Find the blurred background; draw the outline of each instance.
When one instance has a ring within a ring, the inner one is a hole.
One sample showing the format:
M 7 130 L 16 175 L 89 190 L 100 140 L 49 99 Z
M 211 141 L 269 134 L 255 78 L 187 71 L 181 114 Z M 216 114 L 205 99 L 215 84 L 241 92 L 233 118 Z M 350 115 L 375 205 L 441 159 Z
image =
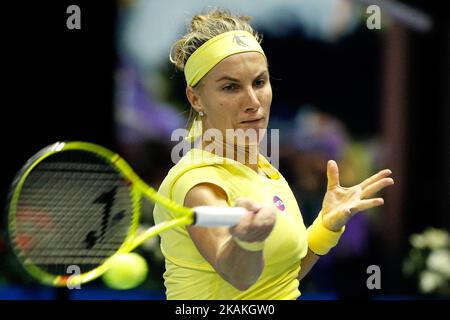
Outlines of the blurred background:
M 184 95 L 185 77 L 169 63 L 168 57 L 171 44 L 185 33 L 190 18 L 198 12 L 217 7 L 253 17 L 252 26 L 264 36 L 262 45 L 269 60 L 273 95 L 270 128 L 280 129 L 280 154 L 279 169 L 288 181 L 297 197 L 306 226 L 311 224 L 319 211 L 326 186 L 326 161 L 334 158 L 339 164 L 342 185 L 349 186 L 358 183 L 380 169 L 391 168 L 396 183 L 382 194 L 385 199 L 384 207 L 359 214 L 350 222 L 340 244 L 321 260 L 300 285 L 303 299 L 385 299 L 450 298 L 450 92 L 450 20 L 443 9 L 432 1 L 332 0 L 261 0 L 193 1 L 123 0 L 102 4 L 85 1 L 30 4 L 26 13 L 17 5 L 9 4 L 10 20 L 6 20 L 6 86 L 3 97 L 2 139 L 1 208 L 6 206 L 8 188 L 16 173 L 31 155 L 48 144 L 61 140 L 84 140 L 100 144 L 119 152 L 145 181 L 157 188 L 172 165 L 171 149 L 179 141 L 170 141 L 174 129 L 186 127 L 189 105 Z M 137 288 L 119 291 L 110 288 L 100 279 L 83 286 L 82 290 L 57 289 L 41 286 L 25 274 L 9 249 L 6 231 L 7 216 L 5 210 L 2 214 L 0 240 L 0 299 L 164 299 L 164 261 L 157 239 L 150 240 L 135 251 L 147 260 L 149 271 L 146 281 Z M 81 30 L 66 29 L 67 6 L 77 4 L 81 10 Z M 367 286 L 370 265 L 379 266 L 381 273 L 381 288 L 369 290 Z M 144 202 L 141 222 L 142 228 L 152 223 L 152 205 Z

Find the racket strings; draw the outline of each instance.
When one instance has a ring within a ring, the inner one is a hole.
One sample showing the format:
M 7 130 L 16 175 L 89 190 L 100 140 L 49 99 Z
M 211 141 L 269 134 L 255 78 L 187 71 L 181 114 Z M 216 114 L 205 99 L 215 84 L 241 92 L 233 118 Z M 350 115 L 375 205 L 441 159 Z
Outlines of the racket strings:
M 37 165 L 29 174 L 23 185 L 17 206 L 17 211 L 14 232 L 19 255 L 47 272 L 54 274 L 67 274 L 67 266 L 76 265 L 84 272 L 97 267 L 118 250 L 130 231 L 133 203 L 129 184 L 106 160 L 84 151 L 67 151 L 50 156 Z
M 76 187 L 80 190 L 70 198 L 65 197 L 64 194 L 67 189 L 64 175 L 59 177 L 55 176 L 56 181 L 63 181 L 63 185 L 58 185 L 58 183 L 54 183 L 48 191 L 54 195 L 46 198 L 33 197 L 33 190 L 31 190 L 30 195 L 23 191 L 23 198 L 35 200 L 34 204 L 42 211 L 47 212 L 53 209 L 54 213 L 52 222 L 55 223 L 67 223 L 65 224 L 73 223 L 84 213 L 94 213 L 94 216 L 98 216 L 102 209 L 98 208 L 96 212 L 92 212 L 91 204 L 88 200 L 91 193 L 101 186 L 93 183 L 93 186 L 88 188 L 87 190 L 82 188 L 82 186 Z M 38 214 L 41 211 L 36 211 L 35 209 L 29 209 L 29 210 Z M 69 229 L 69 231 L 77 232 L 77 229 Z M 75 185 L 72 184 L 72 190 Z M 35 226 L 28 226 L 33 228 Z

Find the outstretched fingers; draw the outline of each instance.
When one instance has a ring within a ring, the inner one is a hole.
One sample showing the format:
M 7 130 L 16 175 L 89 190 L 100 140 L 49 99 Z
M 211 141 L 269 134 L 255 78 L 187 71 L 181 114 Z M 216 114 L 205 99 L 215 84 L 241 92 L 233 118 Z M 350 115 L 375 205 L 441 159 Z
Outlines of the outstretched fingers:
M 391 170 L 387 169 L 383 169 L 385 170 L 382 170 L 376 174 L 366 179 L 362 182 L 360 184 L 362 188 L 363 189 L 367 188 L 370 185 L 378 181 L 379 180 L 384 178 L 387 177 L 392 174 Z
M 362 197 L 364 198 L 368 198 L 382 189 L 386 187 L 394 184 L 394 180 L 391 178 L 383 178 L 377 181 L 376 181 L 369 185 L 364 188 L 362 192 Z
M 374 207 L 380 206 L 384 204 L 384 199 L 382 198 L 371 198 L 373 199 L 369 199 L 361 200 L 359 201 L 356 207 L 352 208 L 351 212 L 354 213 L 361 212 L 359 211 L 364 211 L 370 209 Z
M 329 160 L 327 164 L 327 176 L 328 180 L 327 187 L 328 190 L 332 189 L 337 186 L 339 186 L 339 170 L 337 164 L 334 160 Z

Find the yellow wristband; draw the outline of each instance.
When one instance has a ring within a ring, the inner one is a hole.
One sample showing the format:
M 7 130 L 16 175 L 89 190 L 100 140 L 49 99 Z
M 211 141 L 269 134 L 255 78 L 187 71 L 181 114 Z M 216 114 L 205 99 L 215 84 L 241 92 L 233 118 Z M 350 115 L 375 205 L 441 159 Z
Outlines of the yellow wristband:
M 239 238 L 233 237 L 233 239 L 238 245 L 240 247 L 245 250 L 255 252 L 263 250 L 265 242 L 248 242 L 237 239 Z
M 336 232 L 330 230 L 323 226 L 322 219 L 322 214 L 320 214 L 313 223 L 307 230 L 307 237 L 308 245 L 309 249 L 317 255 L 324 255 L 330 251 L 338 242 L 345 229 L 344 225 L 341 230 Z

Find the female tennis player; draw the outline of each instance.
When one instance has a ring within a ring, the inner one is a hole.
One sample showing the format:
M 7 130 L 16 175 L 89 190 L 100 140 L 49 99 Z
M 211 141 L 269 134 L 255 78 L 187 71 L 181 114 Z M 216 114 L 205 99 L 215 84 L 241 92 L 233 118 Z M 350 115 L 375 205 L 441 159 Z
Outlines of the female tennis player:
M 165 258 L 166 270 L 164 275 L 167 299 L 295 299 L 300 296 L 299 283 L 320 257 L 337 244 L 347 222 L 355 213 L 383 204 L 383 198 L 371 198 L 375 193 L 393 183 L 390 170 L 383 170 L 355 186 L 348 188 L 340 187 L 338 167 L 335 161 L 329 160 L 327 167 L 328 185 L 322 208 L 313 224 L 306 229 L 299 208 L 288 184 L 281 174 L 259 153 L 258 144 L 261 139 L 258 130 L 267 128 L 272 95 L 267 59 L 260 44 L 260 37 L 249 24 L 250 17 L 236 16 L 218 9 L 193 17 L 189 32 L 174 44 L 171 54 L 171 61 L 184 72 L 187 84 L 185 93 L 198 120 L 191 129 L 190 136 L 197 140 L 213 130 L 222 134 L 223 139 L 201 139 L 197 147 L 190 150 L 170 171 L 161 186 L 159 192 L 177 202 L 189 207 L 208 205 L 244 207 L 249 211 L 236 226 L 230 228 L 180 227 L 161 234 L 161 247 Z M 172 214 L 157 204 L 153 213 L 156 224 Z M 226 136 L 230 131 L 241 132 L 257 132 L 256 139 L 247 138 L 239 140 L 239 134 L 230 138 Z

